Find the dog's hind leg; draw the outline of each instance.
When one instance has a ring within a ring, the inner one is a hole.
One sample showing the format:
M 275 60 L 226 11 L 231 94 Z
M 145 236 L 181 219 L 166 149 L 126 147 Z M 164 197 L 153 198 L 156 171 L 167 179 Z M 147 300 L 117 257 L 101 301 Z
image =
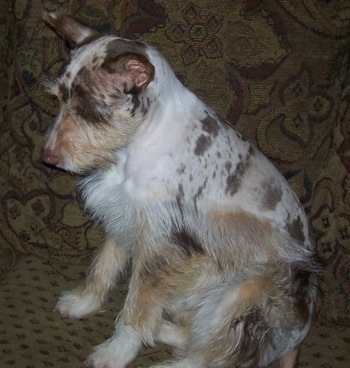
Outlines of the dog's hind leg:
M 159 342 L 176 348 L 180 350 L 183 350 L 188 342 L 188 332 L 187 328 L 182 326 L 178 326 L 168 321 L 163 320 L 159 329 L 158 335 L 156 338 L 157 342 Z
M 117 245 L 113 239 L 108 238 L 102 246 L 93 263 L 85 284 L 69 292 L 64 292 L 58 301 L 56 308 L 63 317 L 78 318 L 82 318 L 99 310 L 106 298 L 109 289 L 115 285 L 117 277 L 124 269 L 125 265 L 130 257 L 129 253 L 122 247 Z

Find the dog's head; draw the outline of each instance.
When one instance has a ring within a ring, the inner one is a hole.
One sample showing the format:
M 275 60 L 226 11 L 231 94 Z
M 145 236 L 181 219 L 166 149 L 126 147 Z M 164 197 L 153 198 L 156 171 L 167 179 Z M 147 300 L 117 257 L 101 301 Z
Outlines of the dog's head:
M 114 151 L 127 143 L 129 138 L 138 127 L 147 111 L 147 99 L 142 98 L 143 92 L 153 80 L 155 71 L 147 56 L 147 46 L 140 42 L 127 40 L 113 36 L 104 36 L 89 28 L 82 25 L 68 15 L 51 14 L 44 14 L 44 21 L 64 39 L 67 45 L 71 49 L 68 62 L 62 73 L 54 84 L 50 86 L 50 90 L 60 100 L 60 110 L 55 122 L 48 133 L 43 154 L 43 161 L 72 172 L 82 173 L 100 167 L 104 167 L 115 160 Z

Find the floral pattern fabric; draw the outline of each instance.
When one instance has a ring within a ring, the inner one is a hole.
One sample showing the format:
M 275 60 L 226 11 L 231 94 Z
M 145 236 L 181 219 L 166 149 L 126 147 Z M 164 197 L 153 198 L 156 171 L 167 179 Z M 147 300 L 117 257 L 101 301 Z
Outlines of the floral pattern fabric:
M 349 48 L 350 34 L 350 6 L 346 1 L 286 0 L 222 0 L 216 1 L 144 0 L 62 1 L 14 0 L 1 5 L 0 26 L 0 60 L 2 111 L 0 117 L 0 236 L 2 247 L 12 250 L 1 253 L 9 257 L 6 270 L 13 267 L 13 253 L 39 256 L 48 262 L 59 261 L 69 264 L 86 264 L 103 238 L 102 230 L 83 211 L 75 186 L 77 178 L 45 166 L 40 158 L 45 133 L 57 110 L 57 103 L 44 92 L 47 80 L 57 75 L 66 56 L 65 44 L 40 20 L 44 11 L 68 12 L 101 32 L 112 32 L 124 37 L 142 40 L 155 46 L 164 54 L 182 82 L 190 88 L 246 137 L 254 142 L 274 163 L 288 180 L 303 204 L 315 235 L 317 251 L 325 269 L 320 285 L 317 312 L 319 321 L 330 321 L 350 326 L 350 128 Z

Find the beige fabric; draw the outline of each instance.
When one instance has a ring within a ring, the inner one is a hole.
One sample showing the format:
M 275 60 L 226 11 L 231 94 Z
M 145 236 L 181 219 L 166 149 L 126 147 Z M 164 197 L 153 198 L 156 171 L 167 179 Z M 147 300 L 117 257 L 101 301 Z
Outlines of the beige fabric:
M 44 259 L 84 265 L 104 237 L 101 231 L 82 210 L 75 187 L 78 178 L 42 165 L 41 154 L 44 136 L 57 111 L 57 103 L 45 91 L 46 79 L 56 77 L 67 55 L 64 43 L 40 20 L 43 11 L 67 12 L 102 32 L 111 32 L 151 43 L 163 53 L 181 80 L 263 151 L 285 175 L 304 206 L 316 237 L 317 251 L 325 266 L 317 307 L 318 319 L 350 326 L 350 129 L 350 62 L 350 2 L 343 0 L 324 1 L 308 0 L 248 0 L 242 1 L 180 0 L 107 0 L 100 2 L 88 0 L 72 0 L 53 2 L 49 0 L 16 0 L 0 4 L 0 98 L 5 98 L 0 116 L 0 239 L 19 253 L 36 255 Z
M 44 368 L 48 367 L 65 368 L 82 368 L 85 360 L 93 346 L 107 339 L 113 333 L 113 321 L 121 307 L 128 287 L 124 283 L 105 306 L 104 312 L 83 320 L 62 319 L 54 309 L 57 297 L 61 291 L 72 288 L 84 279 L 85 270 L 83 266 L 69 266 L 57 262 L 50 264 L 33 256 L 22 256 L 15 267 L 8 273 L 0 286 L 0 360 L 2 368 Z M 314 326 L 302 348 L 299 367 L 318 368 L 348 368 L 350 360 L 350 329 L 345 327 Z M 150 349 L 143 349 L 138 359 L 129 367 L 149 367 L 152 363 L 165 360 L 171 357 L 169 349 L 162 347 L 157 347 Z

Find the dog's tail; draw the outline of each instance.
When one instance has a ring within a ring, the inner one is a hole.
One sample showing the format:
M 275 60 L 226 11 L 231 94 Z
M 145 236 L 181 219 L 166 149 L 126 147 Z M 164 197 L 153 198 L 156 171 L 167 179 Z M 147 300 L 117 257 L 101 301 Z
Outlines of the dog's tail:
M 313 258 L 312 252 L 309 252 L 309 256 L 303 260 L 298 259 L 294 262 L 285 263 L 280 262 L 273 265 L 264 265 L 262 270 L 253 277 L 225 288 L 215 308 L 208 317 L 206 326 L 202 325 L 202 329 L 197 336 L 201 342 L 198 346 L 206 350 L 199 353 L 204 355 L 210 363 L 210 367 L 262 367 L 266 366 L 288 352 L 297 349 L 309 331 L 316 293 L 316 282 L 319 269 L 317 262 Z

